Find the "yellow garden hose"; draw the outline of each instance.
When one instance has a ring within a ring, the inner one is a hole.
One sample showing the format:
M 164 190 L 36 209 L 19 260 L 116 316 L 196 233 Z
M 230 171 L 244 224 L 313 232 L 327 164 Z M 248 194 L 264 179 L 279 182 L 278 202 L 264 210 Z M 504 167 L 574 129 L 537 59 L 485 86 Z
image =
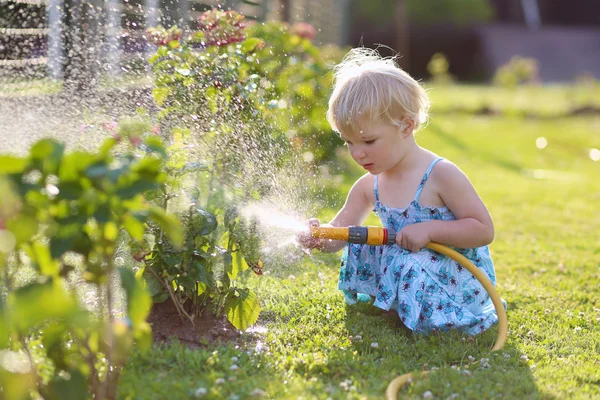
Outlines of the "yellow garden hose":
M 488 277 L 467 258 L 456 251 L 442 244 L 432 242 L 425 246 L 432 250 L 451 258 L 460 264 L 472 273 L 475 278 L 480 282 L 488 294 L 493 303 L 498 319 L 498 336 L 494 345 L 490 351 L 496 351 L 502 349 L 507 338 L 508 327 L 507 316 L 500 297 Z M 395 244 L 395 232 L 390 231 L 385 228 L 379 227 L 343 227 L 313 226 L 309 229 L 311 237 L 338 240 L 343 240 L 353 243 L 377 245 Z M 407 373 L 392 380 L 388 385 L 386 391 L 386 400 L 396 400 L 400 389 L 415 378 L 414 373 Z M 424 377 L 428 372 L 423 370 L 418 377 Z
M 449 257 L 459 263 L 473 274 L 475 278 L 479 281 L 487 292 L 493 302 L 498 318 L 498 336 L 494 345 L 490 351 L 496 351 L 502 349 L 507 338 L 508 327 L 507 316 L 500 297 L 492 284 L 486 275 L 469 260 L 465 256 L 450 248 L 441 244 L 432 242 L 425 247 Z M 386 391 L 386 400 L 396 400 L 399 390 L 416 377 L 411 372 L 397 377 L 388 384 Z M 421 378 L 426 375 L 428 371 L 423 371 L 419 374 Z

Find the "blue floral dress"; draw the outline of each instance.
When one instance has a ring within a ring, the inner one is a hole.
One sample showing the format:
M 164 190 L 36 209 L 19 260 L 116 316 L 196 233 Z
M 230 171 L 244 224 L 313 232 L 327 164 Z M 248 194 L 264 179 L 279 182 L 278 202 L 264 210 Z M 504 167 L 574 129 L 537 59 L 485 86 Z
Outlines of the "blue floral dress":
M 409 329 L 419 333 L 426 333 L 436 330 L 446 331 L 454 328 L 473 336 L 486 330 L 498 320 L 492 301 L 483 287 L 466 268 L 448 257 L 427 249 L 416 252 L 411 252 L 397 245 L 387 246 L 375 246 L 359 244 L 349 244 L 345 249 L 342 257 L 338 288 L 343 291 L 347 304 L 355 304 L 360 298 L 374 298 L 373 305 L 385 310 L 395 309 L 402 321 Z M 431 220 L 455 220 L 453 213 L 446 207 L 427 207 L 419 204 L 419 196 L 433 167 L 442 159 L 438 157 L 431 163 L 418 188 L 413 201 L 405 208 L 388 208 L 379 201 L 377 181 L 378 176 L 373 177 L 376 202 L 374 210 L 379 216 L 384 227 L 397 231 L 408 225 Z M 486 274 L 492 283 L 496 285 L 494 266 L 487 246 L 469 249 L 455 249 L 469 259 Z

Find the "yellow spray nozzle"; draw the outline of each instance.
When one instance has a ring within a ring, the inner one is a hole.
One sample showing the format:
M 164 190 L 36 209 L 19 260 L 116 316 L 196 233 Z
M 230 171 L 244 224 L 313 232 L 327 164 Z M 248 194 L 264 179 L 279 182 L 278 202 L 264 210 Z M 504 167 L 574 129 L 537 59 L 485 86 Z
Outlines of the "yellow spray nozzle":
M 318 226 L 310 228 L 310 233 L 313 238 L 321 238 L 335 240 L 343 240 L 351 243 L 375 245 L 390 245 L 395 243 L 395 232 L 389 230 L 381 227 L 367 226 L 333 227 L 325 227 Z

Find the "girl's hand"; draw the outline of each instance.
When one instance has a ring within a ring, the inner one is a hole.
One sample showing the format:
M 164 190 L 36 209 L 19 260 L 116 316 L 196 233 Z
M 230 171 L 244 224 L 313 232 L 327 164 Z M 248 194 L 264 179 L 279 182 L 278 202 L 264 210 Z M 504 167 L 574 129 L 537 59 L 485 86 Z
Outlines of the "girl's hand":
M 315 238 L 310 235 L 310 227 L 317 227 L 321 225 L 317 219 L 311 219 L 307 221 L 307 229 L 297 234 L 296 239 L 297 241 L 303 249 L 313 249 L 322 247 L 322 240 L 318 238 Z
M 426 245 L 431 242 L 431 239 L 429 231 L 429 227 L 427 223 L 417 223 L 404 227 L 396 236 L 396 242 L 399 246 L 404 248 L 413 252 L 418 252 Z

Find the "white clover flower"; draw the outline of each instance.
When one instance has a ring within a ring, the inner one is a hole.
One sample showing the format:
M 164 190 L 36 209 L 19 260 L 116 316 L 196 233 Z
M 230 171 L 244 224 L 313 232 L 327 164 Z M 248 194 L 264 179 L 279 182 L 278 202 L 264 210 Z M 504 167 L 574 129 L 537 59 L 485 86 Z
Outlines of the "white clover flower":
M 528 357 L 527 355 L 523 355 L 519 358 L 524 361 L 528 361 Z
M 215 384 L 220 385 L 225 383 L 226 382 L 224 378 L 218 378 L 217 380 L 216 378 Z
M 372 348 L 378 348 L 379 346 L 377 342 L 372 342 L 371 345 Z
M 235 363 L 239 360 L 238 357 L 234 356 L 231 358 L 231 361 Z
M 578 333 L 582 332 L 582 328 L 578 326 L 574 328 L 574 330 L 577 334 Z
M 237 371 L 239 368 L 240 367 L 236 364 L 232 364 L 234 365 L 231 365 L 229 369 L 233 371 Z
M 433 393 L 431 391 L 427 391 L 423 394 L 423 398 L 425 399 L 429 399 L 433 398 Z
M 203 387 L 200 387 L 195 390 L 194 395 L 195 398 L 201 398 L 205 396 L 208 392 L 207 389 Z
M 361 335 L 357 335 L 353 338 L 358 341 L 362 341 L 362 337 Z
M 255 388 L 250 394 L 251 396 L 260 397 L 264 397 L 267 395 L 266 392 L 258 388 Z

